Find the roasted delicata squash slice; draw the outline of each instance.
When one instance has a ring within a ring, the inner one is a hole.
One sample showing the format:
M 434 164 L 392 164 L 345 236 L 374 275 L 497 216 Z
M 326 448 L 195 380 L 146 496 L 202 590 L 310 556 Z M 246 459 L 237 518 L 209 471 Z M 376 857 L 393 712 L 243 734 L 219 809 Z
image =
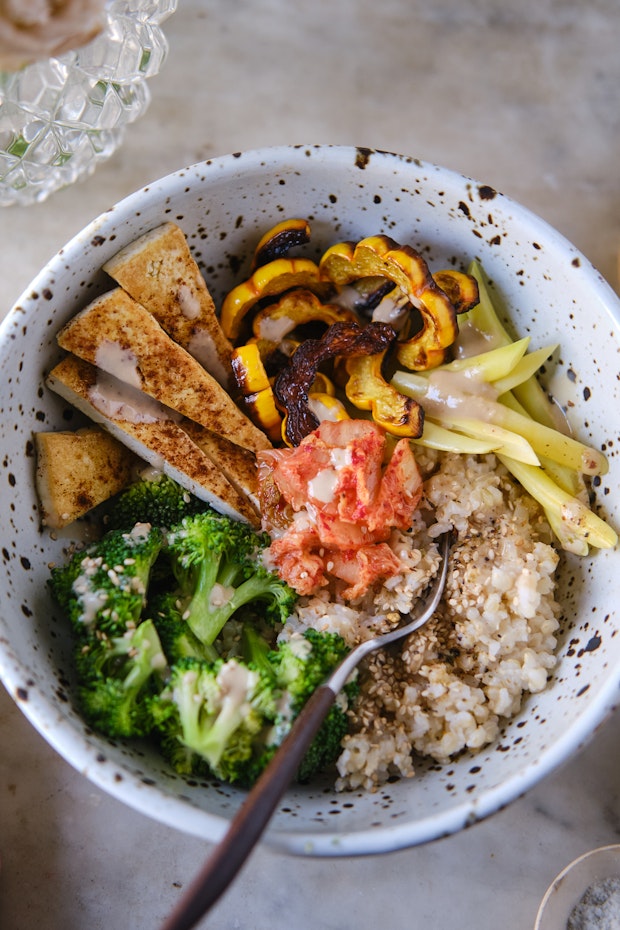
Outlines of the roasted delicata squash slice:
M 352 356 L 371 355 L 387 350 L 395 338 L 395 332 L 389 325 L 375 322 L 362 326 L 355 322 L 340 321 L 331 325 L 320 339 L 308 339 L 302 342 L 285 367 L 274 380 L 273 389 L 277 405 L 284 415 L 282 434 L 283 441 L 289 446 L 297 446 L 305 436 L 317 428 L 319 421 L 309 404 L 309 395 L 320 365 L 339 356 L 344 358 Z
M 310 241 L 310 224 L 306 219 L 296 218 L 289 218 L 276 224 L 263 235 L 256 246 L 253 257 L 251 270 L 253 271 L 257 268 L 279 258 L 285 257 L 292 248 L 305 245 Z
M 458 315 L 468 312 L 479 303 L 479 291 L 478 284 L 473 275 L 453 269 L 447 269 L 434 272 L 432 276 L 435 282 L 448 297 Z
M 329 288 L 326 281 L 320 279 L 318 266 L 314 261 L 304 258 L 280 258 L 260 267 L 245 281 L 233 288 L 227 295 L 222 304 L 220 320 L 225 336 L 234 343 L 238 340 L 246 317 L 261 299 L 278 296 L 295 287 L 307 288 L 321 296 L 328 294 Z
M 233 350 L 231 362 L 234 378 L 240 393 L 244 396 L 264 390 L 271 386 L 261 355 L 260 348 L 258 342 L 252 342 L 245 345 L 239 346 Z
M 262 429 L 271 441 L 275 443 L 281 439 L 282 425 L 282 417 L 276 405 L 275 399 L 271 385 L 267 388 L 251 394 L 245 395 L 242 400 L 243 408 L 255 424 Z
M 314 323 L 329 325 L 340 320 L 357 321 L 358 317 L 354 312 L 338 305 L 321 301 L 316 294 L 306 288 L 296 288 L 287 292 L 277 301 L 259 310 L 253 318 L 252 326 L 253 334 L 257 339 L 267 340 L 278 344 L 298 327 Z
M 454 342 L 458 334 L 457 314 L 447 294 L 437 285 L 423 257 L 410 246 L 402 246 L 387 236 L 379 235 L 366 238 L 357 243 L 343 242 L 332 246 L 322 256 L 319 267 L 321 276 L 338 286 L 346 285 L 358 278 L 382 275 L 392 280 L 406 295 L 411 304 L 419 310 L 422 318 L 422 329 L 406 341 L 398 343 L 397 354 L 399 362 L 411 370 L 424 370 L 445 361 L 446 351 Z
M 271 441 L 276 442 L 280 439 L 282 418 L 277 408 L 271 384 L 264 366 L 257 343 L 250 343 L 234 349 L 231 362 L 233 371 L 241 396 L 241 404 L 254 424 L 264 431 Z
M 308 397 L 308 407 L 319 423 L 321 423 L 327 420 L 335 422 L 351 418 L 344 404 L 336 397 L 332 394 L 311 390 Z
M 424 422 L 423 409 L 417 401 L 402 394 L 383 378 L 382 367 L 386 352 L 371 355 L 350 357 L 346 361 L 346 367 L 349 377 L 345 389 L 348 400 L 358 409 L 371 411 L 373 420 L 391 434 L 401 437 L 418 438 L 422 435 Z

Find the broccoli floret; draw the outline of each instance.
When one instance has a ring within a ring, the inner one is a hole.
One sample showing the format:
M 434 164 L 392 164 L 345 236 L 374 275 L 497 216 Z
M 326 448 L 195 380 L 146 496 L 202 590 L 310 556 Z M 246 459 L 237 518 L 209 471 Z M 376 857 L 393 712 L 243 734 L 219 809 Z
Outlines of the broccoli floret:
M 103 516 L 104 525 L 110 529 L 125 529 L 130 528 L 137 523 L 148 522 L 156 526 L 167 528 L 174 526 L 186 516 L 208 509 L 208 504 L 189 492 L 171 478 L 162 473 L 156 473 L 153 477 L 145 476 L 131 485 L 106 503 Z
M 341 743 L 348 730 L 349 725 L 346 712 L 339 703 L 335 703 L 330 709 L 300 764 L 296 777 L 298 782 L 305 783 L 309 781 L 320 772 L 336 762 L 342 750 Z
M 240 608 L 260 602 L 264 617 L 273 623 L 284 622 L 291 612 L 296 600 L 296 593 L 274 573 L 267 570 L 260 560 L 260 553 L 268 545 L 268 536 L 258 534 L 248 525 L 211 511 L 186 518 L 169 532 L 167 550 L 183 602 L 182 615 L 195 635 L 206 645 L 212 645 L 226 623 Z
M 223 780 L 245 786 L 252 785 L 267 765 L 309 697 L 348 652 L 348 648 L 339 635 L 310 631 L 303 636 L 297 634 L 274 650 L 266 639 L 249 624 L 244 624 L 239 657 L 208 662 L 195 657 L 181 657 L 172 667 L 169 681 L 163 691 L 151 699 L 151 712 L 160 735 L 162 752 L 176 770 L 184 775 L 203 775 L 208 772 Z M 305 781 L 334 761 L 339 755 L 341 741 L 347 730 L 346 708 L 354 690 L 349 685 L 329 713 L 299 768 L 298 781 Z
M 97 632 L 107 636 L 122 636 L 128 629 L 137 625 L 143 608 L 152 567 L 162 548 L 163 538 L 162 531 L 148 524 L 136 524 L 129 532 L 114 530 L 107 533 L 99 540 L 73 556 L 66 565 L 53 568 L 49 582 L 52 594 L 71 622 L 75 634 L 79 637 L 92 637 Z
M 272 660 L 274 653 L 271 644 L 257 630 L 250 622 L 241 625 L 240 644 L 241 655 L 244 661 L 261 672 L 271 680 L 274 688 L 277 684 L 276 666 Z
M 167 662 L 155 626 L 149 619 L 132 629 L 128 629 L 122 636 L 108 637 L 90 637 L 87 642 L 78 644 L 76 666 L 79 680 L 78 697 L 84 717 L 95 729 L 112 737 L 143 737 L 153 728 L 147 696 L 163 688 L 163 675 Z
M 275 728 L 278 741 L 282 740 L 305 704 L 312 694 L 327 678 L 349 651 L 347 644 L 338 634 L 307 629 L 303 634 L 294 633 L 288 640 L 281 643 L 276 651 L 271 654 L 271 660 L 275 668 L 278 683 L 286 699 L 280 702 L 280 709 Z M 304 782 L 336 761 L 341 751 L 341 742 L 348 729 L 347 709 L 352 703 L 358 691 L 357 683 L 353 679 L 345 687 L 328 713 L 306 754 L 297 773 L 297 781 Z
M 320 632 L 314 629 L 307 629 L 303 634 L 294 633 L 280 644 L 272 659 L 277 668 L 278 679 L 281 685 L 286 688 L 293 700 L 293 710 L 298 711 L 316 689 L 349 652 L 349 648 L 343 638 L 338 633 Z
M 187 774 L 198 774 L 205 766 L 220 779 L 234 783 L 248 784 L 254 779 L 256 764 L 264 752 L 265 728 L 275 713 L 270 683 L 266 683 L 259 672 L 235 659 L 210 663 L 193 658 L 183 658 L 172 668 L 170 680 L 165 689 L 151 700 L 151 712 L 162 737 L 162 750 L 177 771 Z
M 172 592 L 165 592 L 157 595 L 148 602 L 148 613 L 152 617 L 169 664 L 173 665 L 181 659 L 190 657 L 213 662 L 219 658 L 218 652 L 213 646 L 202 643 L 194 634 L 183 617 L 182 612 L 183 608 L 178 593 Z
M 265 676 L 270 674 L 273 686 L 279 697 L 277 704 L 278 709 L 271 736 L 275 747 L 280 744 L 289 731 L 294 721 L 311 695 L 328 677 L 350 650 L 339 634 L 319 632 L 311 629 L 302 634 L 293 634 L 290 639 L 279 644 L 277 649 L 271 649 L 268 642 L 247 623 L 242 632 L 243 658 L 253 666 L 261 669 Z M 348 683 L 327 715 L 306 754 L 297 773 L 297 781 L 304 782 L 337 760 L 341 750 L 341 742 L 348 729 L 347 710 L 357 694 L 357 685 L 353 681 Z

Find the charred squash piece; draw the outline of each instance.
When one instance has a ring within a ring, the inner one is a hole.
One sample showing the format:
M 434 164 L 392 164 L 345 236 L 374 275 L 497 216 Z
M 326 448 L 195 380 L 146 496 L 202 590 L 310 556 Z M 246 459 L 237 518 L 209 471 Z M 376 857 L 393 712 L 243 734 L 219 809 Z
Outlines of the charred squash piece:
M 309 406 L 312 412 L 320 423 L 325 420 L 329 420 L 335 422 L 350 418 L 344 405 L 339 399 L 330 394 L 311 390 L 309 396 Z
M 321 294 L 327 291 L 325 282 L 320 281 L 318 267 L 314 261 L 302 258 L 280 258 L 260 267 L 245 281 L 233 288 L 224 299 L 221 310 L 220 323 L 225 334 L 233 343 L 239 337 L 245 318 L 261 299 L 280 295 L 294 287 L 304 287 Z
M 306 219 L 291 218 L 282 221 L 271 228 L 260 239 L 255 250 L 252 263 L 252 271 L 270 262 L 283 257 L 294 247 L 305 245 L 310 241 L 310 225 Z
M 282 427 L 282 417 L 277 408 L 272 388 L 269 387 L 255 393 L 244 396 L 243 401 L 244 408 L 249 417 L 258 427 L 262 429 L 272 442 L 277 442 L 281 439 Z
M 358 356 L 347 359 L 346 366 L 349 376 L 346 386 L 346 397 L 358 409 L 371 411 L 374 421 L 388 432 L 399 437 L 418 438 L 422 435 L 424 420 L 423 408 L 412 398 L 407 397 L 399 392 L 383 378 L 382 369 L 385 352 L 367 356 Z
M 479 293 L 478 284 L 473 275 L 451 269 L 434 272 L 433 277 L 435 282 L 447 296 L 458 314 L 467 312 L 479 303 Z
M 309 393 L 321 363 L 337 356 L 371 355 L 386 350 L 395 338 L 395 332 L 389 325 L 381 323 L 371 323 L 364 327 L 354 322 L 341 321 L 331 325 L 320 340 L 308 339 L 301 343 L 285 368 L 276 377 L 273 387 L 277 405 L 284 414 L 283 439 L 288 445 L 295 446 L 307 435 L 319 426 L 319 421 L 309 408 Z
M 448 297 L 434 280 L 426 263 L 420 254 L 408 245 L 402 246 L 389 237 L 381 235 L 366 238 L 355 244 L 346 241 L 333 246 L 324 253 L 319 266 L 321 276 L 339 286 L 347 284 L 359 277 L 382 275 L 393 280 L 406 295 L 411 304 L 419 310 L 422 318 L 422 329 L 406 341 L 398 344 L 397 355 L 401 364 L 412 370 L 424 370 L 445 360 L 445 350 L 454 343 L 458 333 L 458 328 L 455 309 Z
M 286 293 L 277 301 L 258 311 L 253 320 L 253 331 L 255 338 L 262 339 L 278 343 L 299 326 L 315 322 L 329 325 L 340 320 L 358 321 L 355 312 L 342 307 L 323 302 L 310 290 L 303 288 L 294 288 Z
M 265 389 L 271 386 L 260 355 L 259 347 L 255 342 L 234 348 L 231 358 L 231 364 L 235 380 L 241 394 L 245 396 Z
M 242 403 L 245 411 L 254 424 L 261 429 L 273 443 L 281 438 L 282 417 L 277 408 L 271 385 L 256 343 L 251 343 L 237 348 L 232 352 L 231 363 L 234 377 L 242 396 Z
M 316 373 L 314 381 L 310 389 L 310 394 L 318 394 L 327 395 L 334 398 L 336 394 L 336 388 L 332 380 L 325 374 L 320 371 Z

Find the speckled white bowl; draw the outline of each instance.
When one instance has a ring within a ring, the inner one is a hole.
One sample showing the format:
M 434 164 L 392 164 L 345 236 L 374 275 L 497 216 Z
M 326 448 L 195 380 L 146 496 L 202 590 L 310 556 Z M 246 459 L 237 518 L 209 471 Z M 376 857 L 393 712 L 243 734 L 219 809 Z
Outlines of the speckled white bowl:
M 610 454 L 610 471 L 597 488 L 598 506 L 619 526 L 620 421 L 620 301 L 583 256 L 547 224 L 487 186 L 416 159 L 374 151 L 325 146 L 299 146 L 232 155 L 187 168 L 154 183 L 111 208 L 72 240 L 41 272 L 6 319 L 0 332 L 0 456 L 3 505 L 0 514 L 0 673 L 4 684 L 32 723 L 57 751 L 94 783 L 141 812 L 211 841 L 220 838 L 242 794 L 214 783 L 190 783 L 173 775 L 147 745 L 126 745 L 98 737 L 86 728 L 73 707 L 69 635 L 46 594 L 47 563 L 59 557 L 66 540 L 53 541 L 40 529 L 34 484 L 33 431 L 71 423 L 66 406 L 44 387 L 44 374 L 59 356 L 54 335 L 70 316 L 111 284 L 100 268 L 118 249 L 166 219 L 177 221 L 183 228 L 217 300 L 245 272 L 250 249 L 264 230 L 286 215 L 310 218 L 316 254 L 330 242 L 383 232 L 421 249 L 434 268 L 479 258 L 494 283 L 498 301 L 508 308 L 518 334 L 531 334 L 535 346 L 561 341 L 560 359 L 548 378 L 553 393 L 570 411 L 581 436 Z M 620 595 L 617 552 L 603 552 L 585 560 L 566 558 L 559 577 L 564 614 L 558 670 L 545 694 L 529 698 L 521 714 L 503 730 L 498 741 L 477 755 L 465 755 L 449 765 L 421 765 L 415 779 L 389 784 L 374 794 L 332 792 L 327 782 L 289 790 L 265 838 L 279 850 L 306 855 L 347 855 L 383 852 L 431 840 L 474 823 L 516 798 L 581 747 L 617 701 L 620 672 L 620 641 L 617 612 Z

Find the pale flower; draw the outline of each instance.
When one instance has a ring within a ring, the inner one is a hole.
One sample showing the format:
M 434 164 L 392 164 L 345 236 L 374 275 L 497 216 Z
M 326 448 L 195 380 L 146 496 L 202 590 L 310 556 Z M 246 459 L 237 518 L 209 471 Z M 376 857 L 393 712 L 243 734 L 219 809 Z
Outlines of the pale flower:
M 35 60 L 56 56 L 85 44 L 96 36 L 102 29 L 105 0 L 0 0 L 0 70 L 16 70 Z

